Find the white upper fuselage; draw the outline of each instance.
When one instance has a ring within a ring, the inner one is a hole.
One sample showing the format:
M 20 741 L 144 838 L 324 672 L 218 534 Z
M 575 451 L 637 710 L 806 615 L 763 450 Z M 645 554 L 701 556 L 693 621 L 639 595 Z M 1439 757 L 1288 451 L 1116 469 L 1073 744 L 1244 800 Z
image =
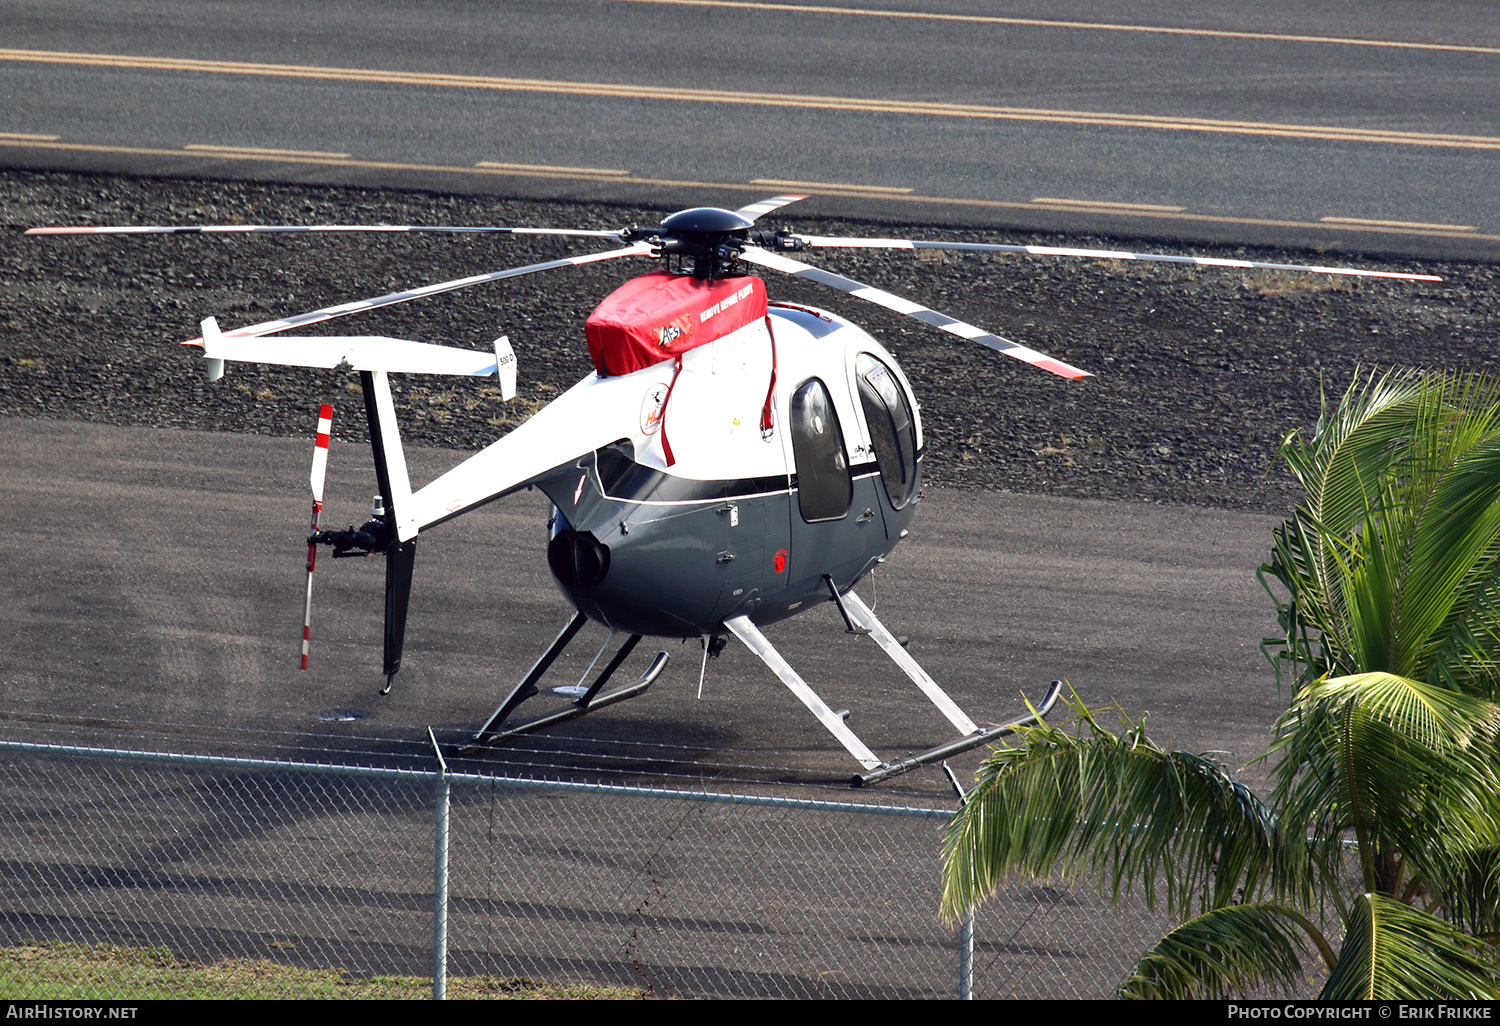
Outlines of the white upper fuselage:
M 827 384 L 842 430 L 852 468 L 871 462 L 871 437 L 856 395 L 854 368 L 858 353 L 871 353 L 892 369 L 909 397 L 911 388 L 889 354 L 864 331 L 846 320 L 819 311 L 771 306 L 769 332 L 764 319 L 681 355 L 681 369 L 673 359 L 621 376 L 589 375 L 516 429 L 413 494 L 409 520 L 421 530 L 524 485 L 551 470 L 619 440 L 630 441 L 636 462 L 675 477 L 701 482 L 782 480 L 781 488 L 794 470 L 791 444 L 786 432 L 788 396 L 803 382 L 815 376 Z M 776 375 L 770 433 L 761 430 L 762 412 L 772 385 L 772 334 Z

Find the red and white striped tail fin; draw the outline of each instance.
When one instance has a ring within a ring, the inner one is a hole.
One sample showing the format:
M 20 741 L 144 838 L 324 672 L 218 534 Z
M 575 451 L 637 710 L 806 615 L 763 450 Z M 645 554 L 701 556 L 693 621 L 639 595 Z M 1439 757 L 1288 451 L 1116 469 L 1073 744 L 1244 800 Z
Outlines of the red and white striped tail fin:
M 312 508 L 310 529 L 307 548 L 307 582 L 301 655 L 301 670 L 307 670 L 310 641 L 310 630 L 313 574 L 316 562 L 316 544 L 314 540 L 319 529 L 331 429 L 332 405 L 324 402 L 320 409 L 310 479 L 312 495 Z

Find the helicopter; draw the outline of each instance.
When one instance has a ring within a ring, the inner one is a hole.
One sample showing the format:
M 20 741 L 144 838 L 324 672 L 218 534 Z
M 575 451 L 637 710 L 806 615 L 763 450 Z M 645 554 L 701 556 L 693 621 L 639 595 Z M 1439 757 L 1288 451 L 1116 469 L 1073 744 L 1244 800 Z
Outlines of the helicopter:
M 823 248 L 924 249 L 1126 260 L 1431 281 L 1435 275 L 1062 247 L 806 235 L 757 227 L 760 217 L 807 197 L 781 194 L 734 210 L 702 206 L 678 211 L 654 226 L 607 230 L 523 227 L 374 225 L 241 225 L 32 228 L 27 234 L 186 234 L 300 232 L 436 232 L 552 236 L 612 242 L 613 248 L 456 279 L 229 330 L 208 316 L 187 345 L 201 347 L 209 380 L 222 378 L 228 361 L 359 373 L 379 492 L 367 523 L 332 532 L 319 527 L 332 407 L 321 410 L 312 466 L 302 661 L 306 669 L 317 551 L 328 546 L 336 558 L 379 555 L 385 558 L 383 661 L 386 694 L 400 671 L 418 539 L 427 531 L 516 491 L 538 488 L 551 503 L 545 559 L 572 612 L 566 624 L 462 749 L 470 753 L 640 695 L 660 677 L 669 657 L 660 651 L 635 682 L 604 690 L 644 637 L 701 642 L 700 686 L 709 661 L 734 638 L 756 655 L 861 766 L 850 782 L 867 785 L 998 739 L 1047 713 L 1063 686 L 1055 680 L 1024 717 L 1001 726 L 980 726 L 955 703 L 853 589 L 906 538 L 922 496 L 923 433 L 918 398 L 892 354 L 852 321 L 823 309 L 772 299 L 756 268 L 820 283 L 1067 379 L 1089 378 L 1089 372 L 891 293 L 811 265 L 789 254 Z M 595 371 L 508 433 L 419 488 L 411 485 L 389 375 L 436 374 L 498 379 L 504 400 L 516 395 L 517 359 L 506 335 L 484 352 L 383 336 L 287 334 L 307 325 L 523 275 L 619 259 L 651 259 L 661 266 L 619 285 L 587 317 L 584 334 Z M 956 737 L 908 757 L 887 762 L 866 745 L 768 640 L 762 629 L 825 603 L 834 603 L 849 633 L 869 636 L 950 723 Z M 554 689 L 572 697 L 564 709 L 517 724 L 511 719 L 590 620 L 611 631 L 585 680 L 619 633 L 625 636 L 590 683 Z

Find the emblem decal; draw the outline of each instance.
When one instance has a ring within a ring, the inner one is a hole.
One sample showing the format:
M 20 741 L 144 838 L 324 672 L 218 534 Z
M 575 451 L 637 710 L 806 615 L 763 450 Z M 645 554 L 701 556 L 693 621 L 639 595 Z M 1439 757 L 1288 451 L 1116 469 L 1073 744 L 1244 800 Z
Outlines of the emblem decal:
M 784 572 L 786 568 L 788 556 L 788 550 L 782 549 L 776 552 L 773 559 L 773 566 L 776 573 L 780 574 Z
M 692 321 L 685 315 L 658 328 L 658 346 L 663 349 L 670 349 L 679 339 L 692 334 Z
M 640 416 L 640 425 L 642 433 L 647 435 L 654 434 L 661 426 L 663 408 L 670 386 L 664 382 L 659 382 L 649 386 L 642 400 Z
M 573 497 L 573 503 L 576 507 L 578 503 L 585 485 L 587 477 L 586 471 L 581 475 Z

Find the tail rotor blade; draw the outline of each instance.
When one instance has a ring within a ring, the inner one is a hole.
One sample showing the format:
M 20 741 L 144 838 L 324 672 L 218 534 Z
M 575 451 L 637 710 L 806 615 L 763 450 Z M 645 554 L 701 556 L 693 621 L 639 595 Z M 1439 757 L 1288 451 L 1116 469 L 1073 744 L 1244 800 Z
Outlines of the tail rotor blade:
M 332 405 L 324 402 L 320 409 L 310 480 L 312 495 L 312 513 L 307 548 L 307 576 L 301 656 L 301 669 L 305 671 L 308 665 L 312 600 L 312 584 L 316 561 L 316 545 L 315 538 L 319 529 L 331 429 Z
M 310 477 L 311 490 L 314 503 L 320 508 L 322 502 L 331 430 L 332 404 L 323 403 L 320 410 Z

